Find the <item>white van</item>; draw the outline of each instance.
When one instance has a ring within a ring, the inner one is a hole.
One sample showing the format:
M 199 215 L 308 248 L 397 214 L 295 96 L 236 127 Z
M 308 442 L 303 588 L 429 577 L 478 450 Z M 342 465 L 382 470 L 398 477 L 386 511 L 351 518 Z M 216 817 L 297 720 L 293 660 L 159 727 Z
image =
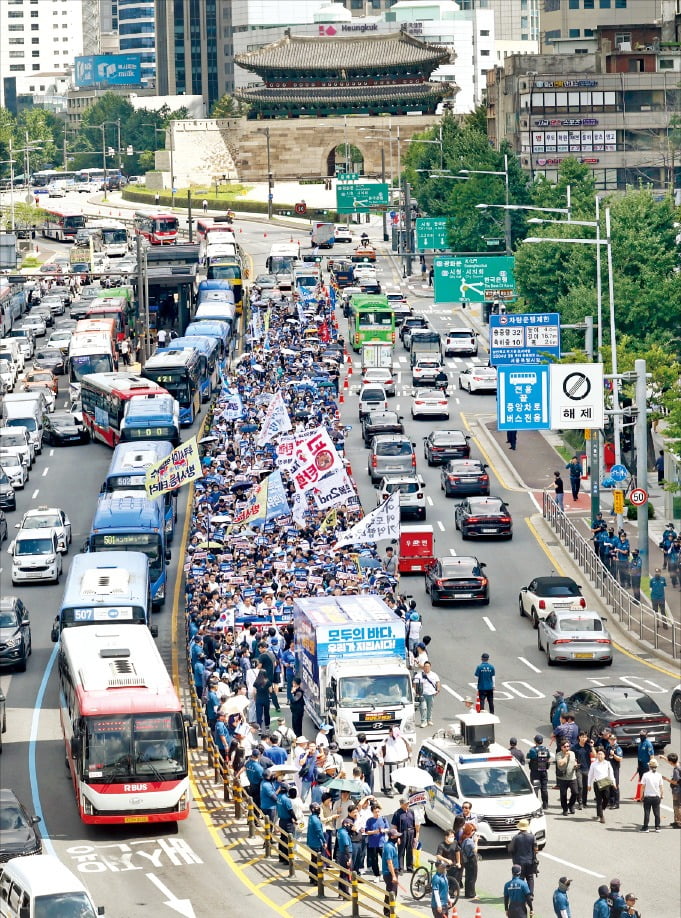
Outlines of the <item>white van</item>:
M 540 848 L 546 844 L 547 823 L 540 801 L 525 771 L 505 747 L 494 741 L 494 726 L 500 722 L 497 716 L 485 713 L 467 712 L 458 716 L 458 722 L 420 743 L 416 765 L 432 774 L 434 784 L 426 789 L 426 818 L 444 830 L 452 827 L 454 816 L 461 814 L 463 801 L 471 801 L 473 814 L 477 817 L 478 843 L 482 846 L 506 846 L 517 832 L 517 822 L 526 818 Z
M 11 558 L 11 579 L 13 585 L 26 582 L 36 583 L 41 582 L 58 583 L 62 572 L 63 563 L 56 529 L 20 529 L 15 538 L 10 544 L 8 551 Z
M 22 427 L 26 428 L 34 448 L 34 455 L 42 452 L 43 422 L 46 413 L 37 401 L 25 402 L 9 402 L 5 399 L 3 403 L 3 422 L 5 427 Z
M 46 918 L 59 915 L 76 915 L 80 918 L 95 918 L 105 914 L 104 906 L 96 907 L 88 891 L 78 877 L 74 874 L 54 856 L 42 854 L 14 858 L 0 866 L 0 918 Z
M 25 358 L 18 339 L 10 337 L 0 339 L 0 354 L 7 354 L 17 368 L 17 375 L 24 370 L 25 362 Z

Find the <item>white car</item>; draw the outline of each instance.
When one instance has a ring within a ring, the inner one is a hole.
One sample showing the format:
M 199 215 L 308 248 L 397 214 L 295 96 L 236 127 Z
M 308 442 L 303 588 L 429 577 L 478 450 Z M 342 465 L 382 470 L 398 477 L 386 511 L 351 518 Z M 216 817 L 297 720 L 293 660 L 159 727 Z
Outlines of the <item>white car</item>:
M 36 337 L 41 337 L 45 336 L 47 328 L 45 319 L 36 314 L 37 315 L 29 315 L 24 317 L 21 323 L 22 327 L 32 329 Z
M 459 389 L 467 390 L 469 393 L 482 392 L 497 392 L 497 371 L 496 367 L 490 366 L 479 366 L 475 365 L 464 369 L 459 372 L 458 383 Z
M 0 358 L 0 389 L 3 393 L 10 392 L 14 387 L 17 377 L 17 368 L 15 364 L 8 359 L 4 359 Z
M 58 583 L 62 572 L 62 556 L 58 547 L 58 538 L 54 529 L 41 529 L 33 531 L 20 530 L 8 549 L 12 559 L 11 577 L 13 585 L 24 582 L 49 582 Z
M 443 348 L 445 357 L 457 355 L 468 355 L 477 356 L 478 352 L 478 341 L 477 334 L 471 327 L 453 327 L 448 330 L 445 337 Z
M 421 386 L 426 386 L 431 387 L 435 385 L 438 374 L 443 371 L 443 367 L 438 356 L 429 357 L 425 356 L 417 359 L 412 369 L 412 384 L 414 387 Z
M 598 612 L 580 609 L 575 611 L 553 611 L 539 623 L 537 637 L 538 650 L 545 652 L 548 667 L 563 662 L 584 662 L 612 664 L 613 658 L 612 639 L 605 625 L 605 621 Z
M 28 479 L 29 475 L 28 469 L 21 461 L 18 455 L 10 449 L 0 447 L 0 466 L 4 471 L 13 487 L 17 489 L 23 488 Z
M 54 412 L 56 405 L 56 395 L 52 389 L 47 386 L 26 385 L 25 383 L 20 386 L 22 392 L 26 392 L 39 393 L 45 399 L 45 406 L 50 413 Z
M 55 184 L 50 184 L 48 187 L 48 197 L 53 198 L 64 198 L 66 195 L 65 189 L 61 185 Z
M 28 468 L 32 466 L 35 455 L 35 447 L 25 427 L 17 426 L 7 426 L 0 428 L 0 447 L 11 449 L 16 451 L 21 462 Z
M 30 510 L 25 513 L 18 527 L 20 534 L 29 530 L 41 530 L 46 529 L 52 531 L 56 534 L 59 553 L 66 553 L 72 540 L 72 529 L 70 520 L 62 509 L 53 507 L 41 506 L 39 508 Z
M 47 345 L 48 348 L 56 348 L 60 350 L 64 353 L 68 352 L 70 342 L 73 332 L 69 329 L 56 329 L 51 335 L 48 340 Z
M 552 612 L 576 610 L 582 610 L 586 608 L 586 601 L 581 592 L 581 586 L 571 578 L 562 576 L 551 575 L 535 577 L 528 585 L 520 590 L 519 597 L 519 612 L 521 617 L 529 616 L 535 630 L 540 622 Z
M 49 294 L 41 300 L 41 306 L 46 306 L 53 315 L 63 315 L 65 311 L 65 305 L 62 296 L 58 294 Z
M 345 243 L 352 243 L 356 240 L 351 229 L 344 224 L 335 225 L 334 236 L 336 242 Z
M 359 395 L 359 416 L 360 422 L 367 415 L 373 412 L 384 411 L 388 410 L 387 394 L 382 385 L 372 383 L 361 388 Z
M 446 396 L 441 390 L 435 389 L 424 389 L 417 392 L 415 391 L 412 396 L 411 413 L 412 418 L 440 416 L 449 419 L 450 415 L 449 403 Z
M 377 489 L 377 505 L 383 504 L 397 489 L 400 493 L 400 518 L 411 516 L 424 521 L 427 513 L 424 491 L 425 483 L 422 477 L 414 472 L 409 474 L 385 476 L 380 482 Z
M 382 386 L 385 390 L 387 396 L 395 396 L 396 392 L 396 385 L 394 375 L 391 368 L 385 367 L 368 367 L 363 371 L 361 382 L 363 386 L 374 384 Z

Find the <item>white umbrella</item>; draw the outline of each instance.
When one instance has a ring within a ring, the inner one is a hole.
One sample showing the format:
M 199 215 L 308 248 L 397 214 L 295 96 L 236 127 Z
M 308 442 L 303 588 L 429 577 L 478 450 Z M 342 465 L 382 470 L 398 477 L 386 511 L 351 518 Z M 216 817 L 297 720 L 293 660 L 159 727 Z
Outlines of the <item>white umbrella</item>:
M 245 695 L 236 695 L 227 699 L 220 707 L 220 712 L 229 715 L 242 713 L 250 704 L 250 699 Z
M 269 767 L 269 772 L 272 774 L 294 774 L 299 772 L 300 766 L 293 763 L 284 763 Z
M 391 771 L 390 778 L 393 784 L 398 783 L 410 788 L 419 789 L 424 789 L 431 786 L 435 783 L 431 774 L 424 770 L 414 766 L 405 766 Z

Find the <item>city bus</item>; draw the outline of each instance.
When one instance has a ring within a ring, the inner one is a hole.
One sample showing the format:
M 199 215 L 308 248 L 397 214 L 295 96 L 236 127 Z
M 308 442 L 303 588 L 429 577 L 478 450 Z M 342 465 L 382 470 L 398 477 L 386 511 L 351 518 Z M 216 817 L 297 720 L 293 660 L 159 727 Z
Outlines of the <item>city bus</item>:
M 243 273 L 241 261 L 238 257 L 221 256 L 210 261 L 206 269 L 206 276 L 209 281 L 218 280 L 227 281 L 232 289 L 237 314 L 241 315 L 243 304 L 243 284 L 242 277 Z
M 169 440 L 151 439 L 146 441 L 132 442 L 121 442 L 115 448 L 108 471 L 100 492 L 111 494 L 121 490 L 145 492 L 145 481 L 147 469 L 152 465 L 159 463 L 169 455 L 174 446 Z M 177 518 L 177 491 L 168 491 L 163 493 L 165 526 L 168 540 L 172 542 Z
M 117 355 L 111 336 L 111 331 L 75 332 L 70 339 L 67 360 L 67 371 L 72 392 L 72 398 L 77 396 L 78 388 L 86 376 L 93 374 L 110 373 L 117 369 Z
M 173 339 L 171 345 L 174 350 L 192 348 L 199 353 L 199 388 L 202 402 L 209 401 L 213 393 L 217 389 L 219 380 L 219 367 L 220 343 L 217 338 L 209 336 L 192 335 L 192 336 Z M 162 353 L 163 349 L 157 352 Z
M 85 228 L 85 216 L 72 210 L 66 210 L 55 208 L 43 209 L 43 223 L 41 231 L 43 237 L 57 240 L 62 242 L 66 241 L 73 242 L 78 230 Z
M 167 390 L 148 379 L 121 372 L 96 372 L 83 377 L 81 385 L 81 395 L 83 424 L 92 439 L 99 440 L 112 448 L 116 446 L 120 439 L 120 429 L 125 410 L 125 403 L 136 395 L 167 394 Z
M 202 320 L 190 323 L 185 330 L 184 338 L 192 338 L 196 336 L 202 337 L 207 336 L 215 339 L 218 343 L 219 348 L 218 359 L 218 370 L 228 355 L 231 336 L 231 324 L 223 321 L 213 320 Z
M 386 296 L 382 294 L 365 294 L 351 296 L 348 315 L 350 343 L 355 351 L 359 352 L 364 344 L 379 342 L 385 342 L 394 345 L 395 341 L 395 316 Z
M 130 241 L 127 228 L 124 223 L 111 219 L 100 219 L 88 222 L 87 228 L 96 230 L 101 239 L 102 245 L 102 251 L 109 257 L 120 257 L 124 256 L 128 253 Z
M 295 268 L 299 266 L 301 262 L 301 251 L 299 243 L 287 242 L 289 243 L 277 243 L 273 244 L 265 264 L 267 272 L 276 276 L 283 275 L 292 275 Z
M 118 170 L 112 169 L 106 169 L 101 168 L 88 168 L 75 171 L 75 179 L 76 183 L 90 182 L 97 183 L 103 183 L 107 176 L 113 174 L 117 174 Z
M 126 298 L 117 296 L 98 296 L 93 300 L 86 313 L 86 320 L 94 320 L 98 319 L 112 321 L 114 326 L 114 341 L 121 341 L 128 337 L 128 310 L 129 304 Z
M 174 349 L 170 347 L 154 354 L 146 361 L 142 373 L 145 378 L 162 386 L 176 398 L 180 407 L 180 426 L 191 426 L 200 409 L 199 375 L 199 353 L 193 349 Z
M 88 824 L 129 824 L 175 822 L 186 819 L 190 811 L 187 732 L 180 701 L 149 629 L 130 624 L 104 627 L 66 628 L 61 637 L 58 659 L 60 717 L 66 756 L 81 821 Z M 195 732 L 192 728 L 191 745 L 195 746 Z
M 169 538 L 165 527 L 165 502 L 161 496 L 150 499 L 140 490 L 127 489 L 99 495 L 86 550 L 93 553 L 113 550 L 145 553 L 149 561 L 152 602 L 152 608 L 157 610 L 165 603 L 167 579 L 166 567 L 170 560 Z
M 153 213 L 135 212 L 134 221 L 135 232 L 143 237 L 152 245 L 176 244 L 179 224 L 178 219 L 171 213 Z
M 151 625 L 151 590 L 147 555 L 140 552 L 113 552 L 75 554 L 70 566 L 60 607 L 51 632 L 52 641 L 57 642 L 62 631 L 67 628 L 89 625 L 117 625 L 121 623 L 145 624 L 156 637 L 158 628 Z
M 47 169 L 37 171 L 31 174 L 30 179 L 30 184 L 35 188 L 44 188 L 55 182 L 65 185 L 71 184 L 75 181 L 76 173 L 72 171 L 64 171 Z
M 86 334 L 99 334 L 106 335 L 110 342 L 113 352 L 116 353 L 117 347 L 117 340 L 116 321 L 113 317 L 98 315 L 91 315 L 89 310 L 85 318 L 77 320 L 73 331 L 73 335 Z
M 126 404 L 120 431 L 120 442 L 162 440 L 169 441 L 176 447 L 180 442 L 179 404 L 172 395 L 156 394 L 144 396 L 134 396 Z

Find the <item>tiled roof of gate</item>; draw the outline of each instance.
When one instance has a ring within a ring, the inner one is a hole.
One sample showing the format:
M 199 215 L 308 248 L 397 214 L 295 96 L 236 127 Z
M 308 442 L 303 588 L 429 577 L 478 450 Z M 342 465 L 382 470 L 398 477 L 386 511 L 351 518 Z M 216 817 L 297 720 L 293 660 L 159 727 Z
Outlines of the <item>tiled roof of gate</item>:
M 364 34 L 347 37 L 315 37 L 287 35 L 278 41 L 235 57 L 235 62 L 247 70 L 258 71 L 276 70 L 305 72 L 369 70 L 404 66 L 410 64 L 423 65 L 426 71 L 450 60 L 450 51 L 444 47 L 427 43 L 404 32 L 368 36 Z
M 410 100 L 415 104 L 424 99 L 441 98 L 451 95 L 455 89 L 452 84 L 444 82 L 427 82 L 425 83 L 363 87 L 349 87 L 345 89 L 316 87 L 312 89 L 280 88 L 271 88 L 260 86 L 235 90 L 235 96 L 240 100 L 250 104 L 256 101 L 304 106 L 324 104 L 351 104 L 358 105 L 380 101 L 389 102 L 396 102 L 402 99 Z

